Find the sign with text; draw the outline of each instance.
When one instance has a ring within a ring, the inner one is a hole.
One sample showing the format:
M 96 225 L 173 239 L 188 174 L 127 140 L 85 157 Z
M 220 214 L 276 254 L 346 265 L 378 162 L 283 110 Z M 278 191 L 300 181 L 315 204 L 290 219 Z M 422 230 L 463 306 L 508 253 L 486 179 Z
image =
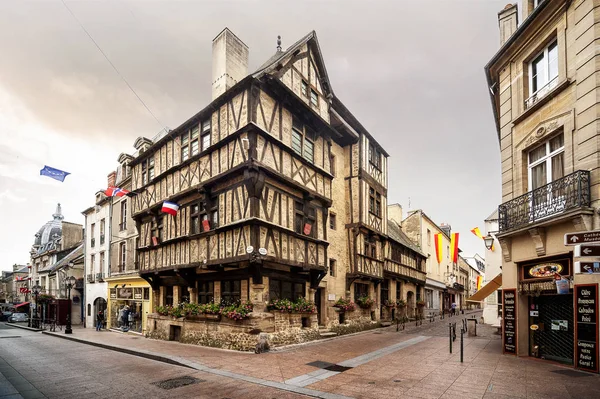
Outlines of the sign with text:
M 585 231 L 581 232 L 569 233 L 565 234 L 564 239 L 564 245 L 574 245 L 586 243 L 600 243 L 600 230 L 595 230 L 593 231 Z
M 581 244 L 583 245 L 578 245 L 574 247 L 574 256 L 577 257 L 600 256 L 600 245 Z
M 583 370 L 595 372 L 599 371 L 598 364 L 598 284 L 582 284 L 580 285 L 575 285 L 576 329 L 576 367 Z
M 592 262 L 581 262 L 577 261 L 579 262 L 575 262 L 575 273 L 579 274 L 582 273 L 592 274 L 596 274 L 600 273 L 600 261 Z
M 502 328 L 503 336 L 503 353 L 517 354 L 517 341 L 516 318 L 516 289 L 503 289 L 503 324 Z
M 528 281 L 550 279 L 554 279 L 558 276 L 564 276 L 566 277 L 571 275 L 571 258 L 556 258 L 553 260 L 542 262 L 537 262 L 520 264 L 521 275 L 520 277 L 521 281 Z

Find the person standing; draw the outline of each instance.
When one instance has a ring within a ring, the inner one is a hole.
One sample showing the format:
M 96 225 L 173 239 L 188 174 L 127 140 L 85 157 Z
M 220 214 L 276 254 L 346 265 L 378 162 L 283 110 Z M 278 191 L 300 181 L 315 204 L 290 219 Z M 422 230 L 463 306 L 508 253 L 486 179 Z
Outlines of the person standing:
M 456 311 L 456 304 L 454 301 L 451 306 L 452 316 L 453 314 L 453 316 L 457 314 Z
M 104 321 L 104 315 L 102 311 L 100 310 L 97 315 L 96 322 L 96 331 L 100 331 L 102 328 Z

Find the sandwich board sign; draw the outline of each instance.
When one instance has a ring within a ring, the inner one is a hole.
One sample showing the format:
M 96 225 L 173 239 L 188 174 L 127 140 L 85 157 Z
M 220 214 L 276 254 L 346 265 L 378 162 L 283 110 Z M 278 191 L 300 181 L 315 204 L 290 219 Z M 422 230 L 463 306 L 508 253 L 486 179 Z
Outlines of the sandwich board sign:
M 600 230 L 595 230 L 591 231 L 587 231 L 570 233 L 565 234 L 564 239 L 564 246 L 572 246 L 580 244 L 596 243 L 600 243 Z

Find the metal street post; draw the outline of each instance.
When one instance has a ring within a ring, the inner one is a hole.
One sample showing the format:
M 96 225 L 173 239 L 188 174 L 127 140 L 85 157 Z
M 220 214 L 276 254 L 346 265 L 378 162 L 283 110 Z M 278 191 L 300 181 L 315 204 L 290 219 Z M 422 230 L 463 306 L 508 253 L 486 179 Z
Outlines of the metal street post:
M 449 351 L 451 355 L 452 353 L 452 323 L 449 323 Z
M 460 336 L 460 361 L 462 364 L 463 360 L 463 337 L 464 333 L 463 329 L 461 329 Z
M 66 322 L 65 334 L 72 334 L 71 315 L 71 297 L 70 299 L 71 290 L 74 286 L 76 281 L 76 279 L 74 276 L 70 276 L 70 277 L 66 279 L 66 286 L 68 293 L 68 311 L 67 315 Z

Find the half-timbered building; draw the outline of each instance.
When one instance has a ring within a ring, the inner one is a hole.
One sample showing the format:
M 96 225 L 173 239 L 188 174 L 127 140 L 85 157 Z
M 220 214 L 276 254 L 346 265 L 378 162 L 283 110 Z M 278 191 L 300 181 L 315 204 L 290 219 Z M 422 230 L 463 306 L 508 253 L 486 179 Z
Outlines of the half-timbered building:
M 377 301 L 379 284 L 384 278 L 383 248 L 387 226 L 387 153 L 333 93 L 315 31 L 310 33 L 284 51 L 278 46 L 276 53 L 255 72 L 247 74 L 248 47 L 229 30 L 225 29 L 213 41 L 213 99 L 211 103 L 178 127 L 152 140 L 141 137 L 134 143 L 137 151 L 130 163 L 133 196 L 131 213 L 139 232 L 137 251 L 140 275 L 150 283 L 154 291 L 155 307 L 183 302 L 250 301 L 256 314 L 263 312 L 270 299 L 306 297 L 317 302 L 319 324 L 326 325 L 338 321 L 332 307 L 338 298 L 365 295 Z M 164 201 L 179 205 L 177 214 L 173 216 L 160 212 Z

